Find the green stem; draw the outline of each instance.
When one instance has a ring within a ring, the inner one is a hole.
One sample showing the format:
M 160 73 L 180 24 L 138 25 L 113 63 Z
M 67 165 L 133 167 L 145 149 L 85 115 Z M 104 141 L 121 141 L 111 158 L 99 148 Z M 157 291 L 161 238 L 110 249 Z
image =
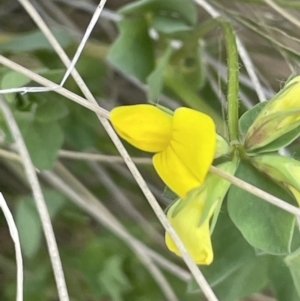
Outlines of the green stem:
M 239 67 L 238 54 L 235 36 L 232 28 L 230 23 L 221 19 L 221 23 L 224 30 L 227 54 L 228 76 L 228 89 L 227 93 L 228 105 L 228 124 L 229 136 L 230 142 L 238 141 L 239 137 L 238 124 L 238 119 L 239 115 L 238 111 L 239 107 L 238 93 L 239 87 Z

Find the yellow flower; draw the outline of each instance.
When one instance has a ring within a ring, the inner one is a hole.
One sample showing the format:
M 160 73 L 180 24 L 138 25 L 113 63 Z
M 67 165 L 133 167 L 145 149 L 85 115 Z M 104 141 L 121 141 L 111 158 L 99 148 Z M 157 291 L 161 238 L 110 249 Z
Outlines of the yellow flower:
M 181 197 L 183 197 L 192 189 L 202 184 L 214 157 L 216 142 L 216 135 L 214 122 L 208 115 L 191 109 L 182 107 L 175 110 L 173 115 L 170 114 L 154 106 L 145 104 L 138 105 L 124 106 L 114 108 L 110 114 L 110 120 L 117 133 L 124 139 L 139 149 L 150 152 L 156 153 L 153 157 L 153 163 L 157 172 L 166 185 Z
M 167 213 L 167 216 L 171 224 L 181 239 L 195 263 L 205 265 L 209 265 L 213 260 L 213 251 L 211 241 L 210 219 L 216 210 L 216 208 L 220 208 L 223 200 L 231 184 L 227 180 L 223 179 L 216 175 L 209 173 L 201 186 L 189 192 L 186 198 L 177 200 L 174 204 L 171 205 Z M 234 174 L 239 163 L 235 160 L 234 161 L 226 162 L 218 165 L 218 168 L 223 171 L 230 174 Z M 181 255 L 177 247 L 168 233 L 166 233 L 165 238 L 166 244 L 169 250 L 179 256 Z
M 210 264 L 213 259 L 213 254 L 210 236 L 209 222 L 221 193 L 223 199 L 225 195 L 223 186 L 227 189 L 230 185 L 226 182 L 222 187 L 217 185 L 223 181 L 218 177 L 209 175 L 204 185 L 200 186 L 203 182 L 214 157 L 217 140 L 214 123 L 208 115 L 188 108 L 178 108 L 173 115 L 151 105 L 134 105 L 114 108 L 110 114 L 110 120 L 116 131 L 121 137 L 136 147 L 142 150 L 155 153 L 153 157 L 153 162 L 155 169 L 166 185 L 179 195 L 182 199 L 177 200 L 168 210 L 167 217 L 186 247 L 196 264 Z M 165 238 L 168 249 L 180 256 L 179 251 L 167 232 Z M 220 148 L 216 151 L 221 154 L 227 151 L 227 144 L 224 139 L 219 139 Z M 208 190 L 216 189 L 208 197 Z
M 176 231 L 195 263 L 200 264 L 209 265 L 213 260 L 213 253 L 210 236 L 209 222 L 211 215 L 211 213 L 199 227 L 199 222 L 201 218 L 206 198 L 207 192 L 206 190 L 205 192 L 201 194 L 201 198 L 194 198 L 182 205 L 181 203 L 186 201 L 180 199 L 175 202 L 168 211 L 167 216 L 171 224 Z M 176 255 L 181 256 L 181 254 L 169 234 L 166 231 L 165 238 L 166 244 L 169 250 L 175 253 Z M 180 211 L 176 214 L 174 214 L 176 207 L 183 205 Z

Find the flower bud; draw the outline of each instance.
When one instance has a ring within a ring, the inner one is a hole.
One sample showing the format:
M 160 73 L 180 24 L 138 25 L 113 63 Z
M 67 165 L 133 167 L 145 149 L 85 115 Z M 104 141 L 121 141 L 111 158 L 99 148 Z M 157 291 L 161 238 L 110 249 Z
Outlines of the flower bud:
M 282 156 L 274 154 L 264 154 L 266 155 L 261 155 L 251 158 L 251 163 L 259 170 L 267 175 L 275 181 L 287 188 L 294 196 L 300 206 L 300 162 L 292 158 Z
M 300 76 L 298 76 L 286 83 L 283 89 L 272 98 L 262 109 L 247 132 L 244 145 L 247 151 L 252 151 L 260 149 L 293 130 L 300 125 Z M 296 139 L 297 135 L 290 140 Z

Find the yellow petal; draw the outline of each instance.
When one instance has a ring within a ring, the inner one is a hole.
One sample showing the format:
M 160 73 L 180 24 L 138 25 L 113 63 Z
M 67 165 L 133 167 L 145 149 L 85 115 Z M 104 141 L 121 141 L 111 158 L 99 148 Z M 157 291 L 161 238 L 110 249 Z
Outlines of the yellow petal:
M 180 160 L 172 148 L 168 147 L 165 151 L 158 153 L 153 156 L 153 164 L 157 172 L 166 185 L 180 197 L 184 197 L 188 191 L 200 185 L 198 179 L 190 171 L 187 167 L 184 162 Z
M 210 236 L 209 222 L 210 214 L 200 227 L 198 226 L 203 210 L 206 193 L 201 194 L 201 199 L 197 198 L 185 204 L 179 212 L 172 218 L 172 214 L 178 204 L 182 200 L 178 200 L 174 205 L 172 205 L 167 214 L 169 221 L 176 231 L 194 261 L 198 264 L 209 265 L 213 260 L 213 253 Z M 176 255 L 181 256 L 180 252 L 167 232 L 165 238 L 166 244 L 170 251 L 174 252 Z
M 142 104 L 140 105 L 134 105 L 115 107 L 110 113 L 110 120 L 117 133 L 125 140 L 134 146 L 144 151 L 153 152 L 158 152 L 163 150 L 168 146 L 172 133 L 172 116 L 156 107 L 152 105 Z
M 214 122 L 209 116 L 200 112 L 186 108 L 179 108 L 174 112 L 173 129 L 173 134 L 169 145 L 163 152 L 156 154 L 153 158 L 153 163 L 155 168 L 159 175 L 166 184 L 169 187 L 180 196 L 184 197 L 188 191 L 202 184 L 214 157 L 216 141 L 216 135 Z

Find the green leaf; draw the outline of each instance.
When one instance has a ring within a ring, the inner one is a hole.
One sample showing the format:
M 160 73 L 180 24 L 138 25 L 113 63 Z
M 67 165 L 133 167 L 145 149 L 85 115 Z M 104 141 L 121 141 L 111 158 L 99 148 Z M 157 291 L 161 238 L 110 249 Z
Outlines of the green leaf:
M 292 276 L 293 281 L 296 289 L 298 293 L 298 297 L 300 297 L 300 248 L 294 252 L 286 257 L 285 260 L 285 262 L 289 269 Z
M 249 110 L 244 113 L 240 118 L 239 121 L 239 125 L 240 133 L 244 136 L 245 136 L 249 128 L 252 124 L 260 112 L 264 107 L 267 103 L 267 101 L 259 103 L 258 104 L 254 106 Z
M 46 99 L 43 103 L 39 104 L 36 110 L 35 119 L 36 121 L 46 123 L 56 121 L 68 115 L 69 110 L 68 110 L 67 106 L 63 104 L 63 103 L 55 99 L 50 100 Z
M 36 209 L 31 202 L 25 199 L 17 204 L 16 209 L 16 224 L 19 232 L 20 240 L 23 252 L 26 257 L 30 258 L 34 257 L 40 246 L 42 234 L 40 221 Z
M 53 51 L 53 48 L 42 32 L 38 31 L 33 31 L 25 33 L 22 34 L 14 35 L 12 39 L 6 42 L 0 44 L 0 52 L 31 52 L 36 50 L 45 49 Z M 57 28 L 58 29 L 52 29 L 52 32 L 59 43 L 63 48 L 67 47 L 71 44 L 73 40 L 67 32 Z
M 123 299 L 122 294 L 132 288 L 123 270 L 122 263 L 123 265 L 123 259 L 116 255 L 105 261 L 104 265 L 98 277 L 100 284 L 104 289 L 105 293 L 114 301 L 122 301 Z
M 253 195 L 232 184 L 228 194 L 228 209 L 230 217 L 240 231 L 241 231 L 245 238 L 252 246 L 270 254 L 288 254 L 290 251 L 290 246 L 293 233 L 295 220 L 294 216 L 271 204 Z M 236 174 L 237 177 L 271 194 L 291 203 L 294 202 L 293 198 L 281 187 L 259 172 L 247 162 L 242 161 Z
M 148 96 L 148 100 L 151 102 L 157 101 L 157 100 L 161 93 L 163 86 L 163 77 L 165 69 L 168 63 L 170 57 L 172 53 L 172 48 L 173 47 L 169 46 L 160 60 L 157 66 L 151 73 L 147 78 L 147 82 L 149 86 Z
M 1 83 L 1 87 L 2 89 L 6 89 L 22 87 L 28 85 L 31 81 L 29 78 L 24 75 L 14 71 L 9 71 L 11 72 L 7 72 L 3 77 Z M 10 103 L 14 101 L 16 93 L 9 93 L 5 94 L 5 99 Z
M 60 127 L 57 123 L 43 123 L 34 121 L 30 121 L 23 124 L 20 128 L 31 158 L 34 165 L 39 169 L 50 169 L 53 165 L 56 159 L 58 150 L 61 148 L 63 141 L 64 136 L 62 131 Z
M 19 233 L 22 249 L 26 257 L 31 258 L 35 256 L 39 248 L 41 243 L 42 233 L 42 229 L 40 220 L 33 198 L 30 196 L 26 196 L 20 198 L 16 208 L 15 217 L 16 215 L 16 223 Z M 49 214 L 51 218 L 54 218 L 60 210 L 65 204 L 65 198 L 59 193 L 54 191 L 48 190 L 49 191 L 44 191 L 44 195 Z
M 197 40 L 192 40 L 191 42 L 187 42 L 183 44 L 183 46 L 175 51 L 171 58 L 169 67 L 167 70 L 166 76 L 176 79 L 183 82 L 188 86 L 190 90 L 197 92 L 204 87 L 205 81 L 205 69 L 203 61 L 202 50 L 203 47 L 202 44 L 197 42 Z
M 170 34 L 178 32 L 186 31 L 191 29 L 192 27 L 188 25 L 183 21 L 179 19 L 172 18 L 163 16 L 155 16 L 153 19 L 152 27 L 159 32 L 166 34 Z
M 6 89 L 18 87 L 21 87 L 29 83 L 30 83 L 31 79 L 30 79 L 26 76 L 20 73 L 13 71 L 9 71 L 11 72 L 7 72 L 3 77 L 1 83 L 1 87 L 2 89 Z
M 274 256 L 269 256 L 269 263 L 268 276 L 270 280 L 272 288 L 275 294 L 277 301 L 300 301 L 300 299 L 298 295 L 290 272 L 282 257 Z
M 124 6 L 119 11 L 120 13 L 125 14 L 134 14 L 132 13 L 138 14 L 147 13 L 151 12 L 158 15 L 164 14 L 166 16 L 179 19 L 181 18 L 184 21 L 189 25 L 194 25 L 197 20 L 197 10 L 193 1 L 187 0 L 163 0 L 165 1 L 157 0 L 143 0 L 141 1 L 137 1 Z
M 66 204 L 66 200 L 64 196 L 58 192 L 53 190 L 46 190 L 42 193 L 44 193 L 44 195 L 48 211 L 51 218 L 54 218 L 65 205 Z
M 75 267 L 76 271 L 81 271 L 84 282 L 88 285 L 88 290 L 92 292 L 94 298 L 101 300 L 101 297 L 116 297 L 116 298 L 126 290 L 126 287 L 130 288 L 129 282 L 128 282 L 126 277 L 123 273 L 123 265 L 124 257 L 128 255 L 128 249 L 117 239 L 104 231 L 99 239 L 94 237 L 89 238 L 86 242 L 80 249 L 74 251 L 70 250 L 70 254 L 67 259 L 70 265 Z M 73 252 L 78 253 L 76 257 L 72 256 Z M 116 253 L 118 249 L 122 249 L 122 252 Z M 113 286 L 115 286 L 115 294 L 113 291 Z
M 116 67 L 122 71 L 136 77 L 144 82 L 154 67 L 154 52 L 152 42 L 148 34 L 148 29 L 146 21 L 140 18 L 141 19 L 124 19 L 117 24 L 120 31 L 120 36 L 116 40 L 110 49 L 108 56 L 108 60 Z
M 227 279 L 215 287 L 214 291 L 219 299 L 223 301 L 234 301 L 241 300 L 241 298 L 249 296 L 259 291 L 265 287 L 268 282 L 267 272 L 268 262 L 267 258 L 263 256 L 258 256 L 253 258 L 248 261 L 241 267 L 236 271 L 231 274 Z
M 188 106 L 205 113 L 211 116 L 216 124 L 218 128 L 223 128 L 224 124 L 224 120 L 220 117 L 219 113 L 214 110 L 204 99 L 200 97 L 198 92 L 191 88 L 190 84 L 188 84 L 181 76 L 178 76 L 178 73 L 175 74 L 174 70 L 169 69 L 169 71 L 164 78 L 164 82 L 166 86 Z

